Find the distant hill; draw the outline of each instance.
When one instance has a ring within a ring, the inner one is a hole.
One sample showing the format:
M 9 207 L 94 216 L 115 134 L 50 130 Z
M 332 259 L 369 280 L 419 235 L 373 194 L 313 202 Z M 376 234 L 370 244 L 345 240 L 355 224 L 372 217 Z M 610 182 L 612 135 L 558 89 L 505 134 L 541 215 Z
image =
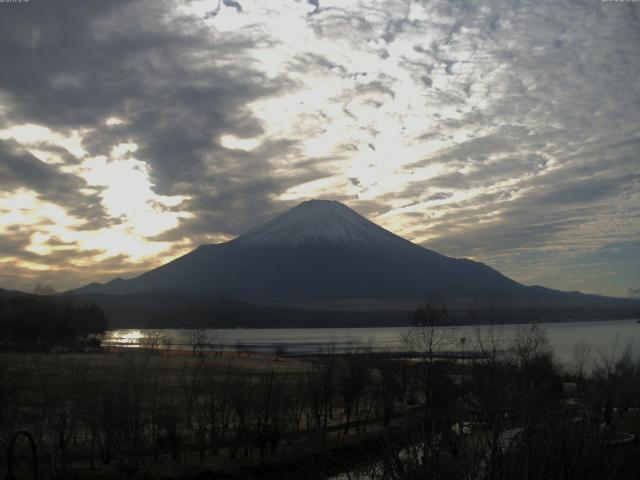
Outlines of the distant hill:
M 17 296 L 34 296 L 34 294 L 32 294 L 20 291 L 14 290 L 8 290 L 0 288 L 0 299 L 6 299 L 11 298 Z
M 294 308 L 287 306 L 269 306 L 252 304 L 200 294 L 172 291 L 148 291 L 139 293 L 122 295 L 94 294 L 73 295 L 72 301 L 80 304 L 95 303 L 102 307 L 109 321 L 109 328 L 188 328 L 195 327 L 218 328 L 262 328 L 390 326 L 409 325 L 412 321 L 412 312 L 418 307 L 418 302 L 410 302 L 392 309 L 359 308 L 350 310 L 348 305 L 330 309 L 319 305 L 314 308 Z M 611 319 L 629 319 L 640 307 L 640 303 L 626 302 L 613 302 L 579 306 L 561 302 L 549 305 L 536 305 L 530 302 L 516 302 L 502 298 L 491 298 L 448 300 L 452 323 L 465 324 L 496 322 L 518 323 L 522 322 Z
M 102 308 L 107 319 L 109 329 L 128 328 L 261 328 L 392 326 L 410 325 L 412 318 L 412 313 L 419 305 L 418 301 L 379 304 L 371 301 L 306 304 L 302 307 L 259 305 L 197 293 L 174 291 L 156 290 L 123 295 L 103 294 L 65 294 L 53 297 L 59 300 L 81 306 L 94 303 Z M 485 297 L 447 299 L 452 323 L 461 324 L 500 322 L 516 323 L 521 322 L 611 319 L 623 319 L 632 317 L 640 308 L 640 302 L 607 300 L 598 304 L 593 298 L 586 298 L 594 303 L 577 305 L 560 300 L 553 303 L 541 304 L 527 300 L 515 301 L 509 298 Z M 18 296 L 37 297 L 33 294 L 0 289 L 0 302 Z
M 315 310 L 311 311 L 288 307 L 255 305 L 223 298 L 215 298 L 202 294 L 172 291 L 147 291 L 139 293 L 123 295 L 95 294 L 74 295 L 73 301 L 80 303 L 92 302 L 102 307 L 109 321 L 110 328 L 182 328 L 205 327 L 209 328 L 312 327 L 326 327 L 388 325 L 409 324 L 410 314 L 406 311 L 389 312 L 369 311 L 358 312 Z

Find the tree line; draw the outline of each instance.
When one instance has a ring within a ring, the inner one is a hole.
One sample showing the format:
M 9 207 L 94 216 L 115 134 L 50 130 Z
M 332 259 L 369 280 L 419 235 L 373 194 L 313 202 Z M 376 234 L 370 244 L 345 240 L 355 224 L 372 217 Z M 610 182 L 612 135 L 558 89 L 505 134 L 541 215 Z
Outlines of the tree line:
M 48 344 L 81 340 L 87 341 L 95 338 L 104 333 L 107 327 L 107 321 L 103 311 L 100 307 L 92 303 L 84 305 L 73 305 L 69 299 L 63 297 L 41 296 L 16 296 L 6 299 L 0 298 L 0 343 L 13 343 Z

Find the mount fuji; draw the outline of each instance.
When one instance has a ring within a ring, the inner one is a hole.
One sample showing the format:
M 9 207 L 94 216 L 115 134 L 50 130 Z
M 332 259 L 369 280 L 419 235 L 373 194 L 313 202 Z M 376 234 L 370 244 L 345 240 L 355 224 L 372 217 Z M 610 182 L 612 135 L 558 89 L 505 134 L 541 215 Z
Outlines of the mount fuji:
M 304 302 L 365 299 L 388 300 L 413 300 L 432 295 L 448 297 L 497 296 L 528 296 L 532 289 L 510 279 L 484 264 L 466 259 L 450 258 L 412 243 L 378 226 L 337 201 L 311 200 L 302 203 L 287 212 L 239 237 L 225 243 L 204 245 L 160 267 L 128 280 L 116 279 L 105 284 L 94 283 L 80 289 L 75 293 L 125 294 L 138 293 L 150 290 L 166 290 L 205 294 L 261 304 L 297 304 Z

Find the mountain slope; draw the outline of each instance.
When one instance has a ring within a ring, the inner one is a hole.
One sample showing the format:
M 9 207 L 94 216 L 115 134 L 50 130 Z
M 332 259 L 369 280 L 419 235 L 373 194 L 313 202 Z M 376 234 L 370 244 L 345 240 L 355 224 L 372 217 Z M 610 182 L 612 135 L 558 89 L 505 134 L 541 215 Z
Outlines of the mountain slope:
M 258 247 L 282 245 L 292 246 L 317 245 L 340 245 L 369 250 L 406 247 L 410 242 L 386 230 L 363 217 L 339 202 L 311 200 L 303 203 L 270 221 L 233 240 L 234 244 L 246 247 Z
M 340 203 L 328 201 L 309 201 L 229 242 L 202 246 L 182 257 L 130 280 L 117 279 L 104 285 L 92 284 L 80 289 L 77 293 L 100 293 L 123 294 L 162 289 L 204 293 L 257 303 L 278 303 L 358 298 L 401 299 L 421 298 L 427 295 L 456 296 L 500 295 L 507 296 L 526 294 L 527 288 L 483 264 L 464 259 L 449 258 L 414 244 L 376 225 Z

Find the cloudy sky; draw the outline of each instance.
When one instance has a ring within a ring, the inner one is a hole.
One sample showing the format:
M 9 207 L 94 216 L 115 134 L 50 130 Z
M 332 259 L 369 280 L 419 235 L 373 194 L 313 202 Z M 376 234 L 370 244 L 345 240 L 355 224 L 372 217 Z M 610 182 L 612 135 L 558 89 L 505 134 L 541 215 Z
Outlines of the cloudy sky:
M 309 198 L 337 199 L 399 235 L 444 254 L 481 260 L 520 282 L 620 296 L 640 295 L 640 3 L 588 1 L 471 1 L 183 0 L 35 0 L 0 5 L 0 287 L 30 290 L 40 281 L 60 290 L 137 273 L 170 260 L 200 244 L 225 241 Z

